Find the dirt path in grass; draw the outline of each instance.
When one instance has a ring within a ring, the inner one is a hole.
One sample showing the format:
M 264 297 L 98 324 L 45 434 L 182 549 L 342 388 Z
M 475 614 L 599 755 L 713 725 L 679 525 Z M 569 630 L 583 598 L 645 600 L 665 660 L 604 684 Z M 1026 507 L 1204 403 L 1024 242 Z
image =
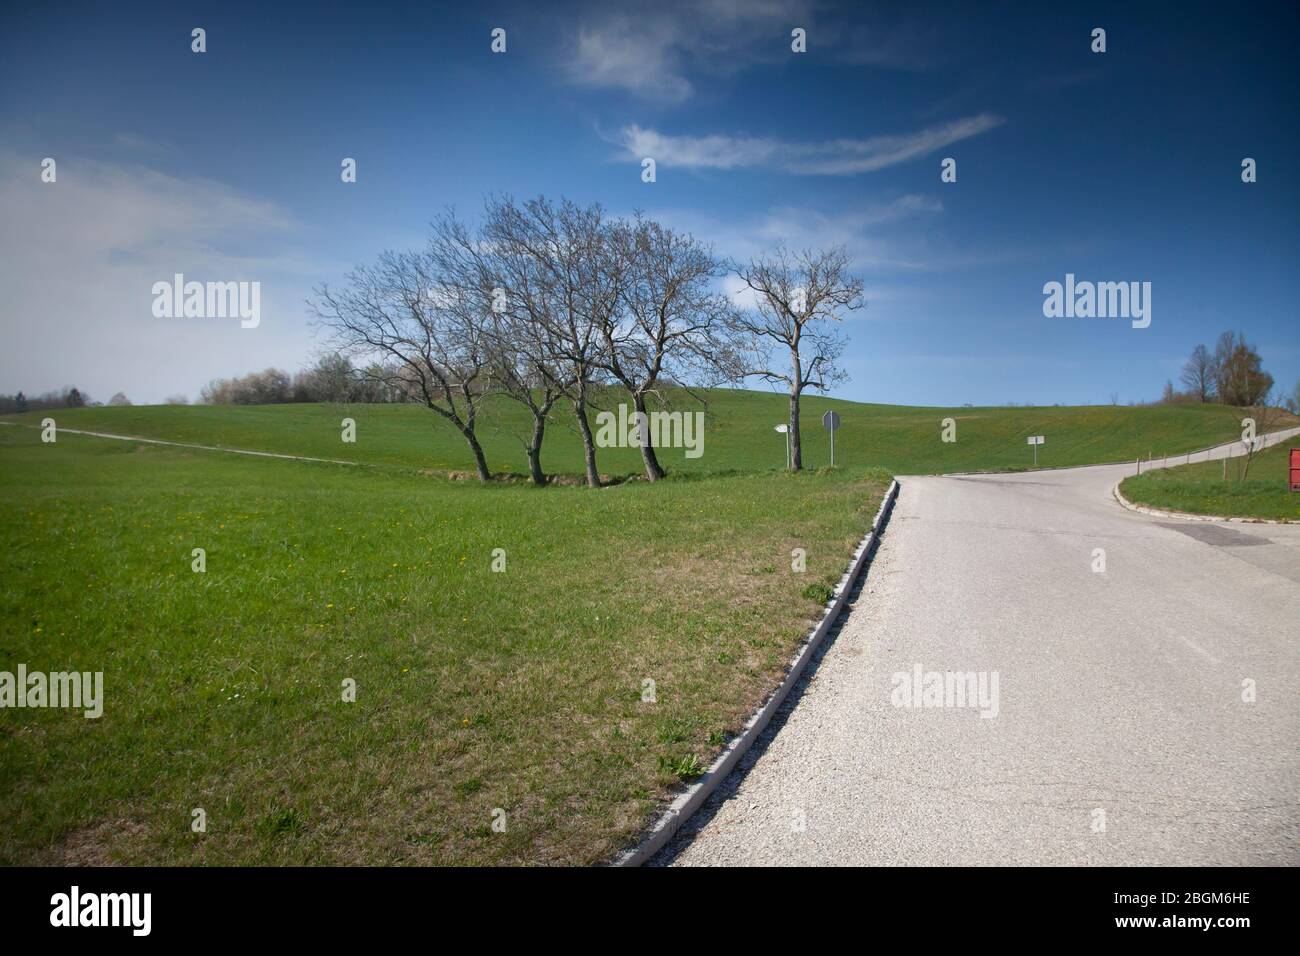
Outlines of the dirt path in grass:
M 172 441 L 81 430 L 58 426 L 55 433 L 65 433 L 107 439 L 204 450 L 244 455 L 281 459 L 360 466 L 366 464 L 361 462 L 293 455 Z M 40 428 L 40 426 L 14 422 L 0 422 L 0 424 L 15 427 Z

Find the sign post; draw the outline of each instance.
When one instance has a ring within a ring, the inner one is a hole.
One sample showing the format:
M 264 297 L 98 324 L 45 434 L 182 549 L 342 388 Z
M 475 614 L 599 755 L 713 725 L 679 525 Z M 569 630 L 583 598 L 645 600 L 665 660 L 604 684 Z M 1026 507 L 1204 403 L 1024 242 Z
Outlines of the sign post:
M 777 432 L 786 435 L 786 468 L 790 468 L 790 447 L 788 429 L 788 425 L 784 424 L 779 424 L 773 429 Z
M 1029 436 L 1026 443 L 1033 446 L 1033 464 L 1035 468 L 1037 465 L 1037 447 L 1045 443 L 1045 439 L 1044 436 Z
M 825 413 L 822 420 L 824 427 L 830 432 L 830 454 L 831 466 L 834 467 L 835 463 L 835 452 L 834 435 L 840 424 L 840 418 L 836 412 L 832 410 Z

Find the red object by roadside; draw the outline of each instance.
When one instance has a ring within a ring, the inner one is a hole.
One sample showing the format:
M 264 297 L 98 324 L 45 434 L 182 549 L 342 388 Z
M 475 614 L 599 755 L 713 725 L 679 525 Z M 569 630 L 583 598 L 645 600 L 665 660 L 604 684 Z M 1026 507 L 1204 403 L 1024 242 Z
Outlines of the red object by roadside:
M 1300 491 L 1300 448 L 1291 448 L 1289 451 L 1289 487 L 1291 492 Z

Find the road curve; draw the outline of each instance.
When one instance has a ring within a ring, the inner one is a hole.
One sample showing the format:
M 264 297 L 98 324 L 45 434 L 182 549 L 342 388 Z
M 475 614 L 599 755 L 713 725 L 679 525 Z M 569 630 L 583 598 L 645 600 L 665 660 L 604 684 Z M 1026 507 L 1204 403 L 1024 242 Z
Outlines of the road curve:
M 1127 512 L 1110 495 L 1115 483 L 1135 467 L 1127 464 L 1001 475 L 906 478 L 867 582 L 836 636 L 746 761 L 653 863 L 684 865 L 1299 864 L 1300 718 L 1300 526 L 1186 521 Z M 971 707 L 933 687 L 948 673 L 983 675 L 985 695 Z M 1234 449 L 1225 446 L 1192 458 L 1221 457 Z M 920 701 L 903 698 L 919 682 Z

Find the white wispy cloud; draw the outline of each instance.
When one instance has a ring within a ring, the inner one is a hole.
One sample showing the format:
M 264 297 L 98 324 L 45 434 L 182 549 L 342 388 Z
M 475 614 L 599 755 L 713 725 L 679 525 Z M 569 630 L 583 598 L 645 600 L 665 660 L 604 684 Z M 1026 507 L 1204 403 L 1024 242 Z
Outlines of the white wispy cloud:
M 667 24 L 634 26 L 620 16 L 598 27 L 581 26 L 577 32 L 576 48 L 565 66 L 569 80 L 581 86 L 621 89 L 647 99 L 677 102 L 690 98 L 694 91 L 693 85 L 683 74 L 682 55 Z
M 795 205 L 778 205 L 744 216 L 718 216 L 696 209 L 664 208 L 649 210 L 655 219 L 694 235 L 710 245 L 719 257 L 741 261 L 772 251 L 778 244 L 795 249 L 843 246 L 850 257 L 853 271 L 866 279 L 865 296 L 868 307 L 850 316 L 856 319 L 882 319 L 896 314 L 906 301 L 917 299 L 916 275 L 947 265 L 942 259 L 930 260 L 917 245 L 913 233 L 924 230 L 924 220 L 943 213 L 942 203 L 934 197 L 906 193 L 892 198 L 864 201 L 845 208 L 826 211 Z M 733 274 L 720 278 L 718 287 L 742 307 L 754 305 L 753 293 Z
M 648 156 L 654 158 L 657 164 L 668 167 L 729 170 L 747 168 L 766 168 L 797 175 L 841 176 L 871 172 L 914 159 L 991 130 L 1005 122 L 1000 116 L 983 113 L 904 134 L 881 135 L 863 139 L 843 138 L 813 142 L 795 142 L 773 138 L 729 135 L 675 136 L 633 124 L 623 128 L 615 141 L 622 147 L 621 158 L 637 162 Z
M 653 208 L 646 211 L 655 218 L 677 229 L 689 232 L 711 245 L 719 257 L 744 260 L 782 245 L 792 249 L 845 247 L 855 271 L 869 279 L 867 300 L 877 304 L 886 300 L 915 300 L 926 295 L 925 275 L 994 267 L 1033 259 L 1041 250 L 983 243 L 976 246 L 954 242 L 932 228 L 933 218 L 944 213 L 943 203 L 933 196 L 905 194 L 886 199 L 869 200 L 830 209 L 788 203 L 778 204 L 748 214 L 721 216 L 697 209 Z
M 283 206 L 210 179 L 173 175 L 135 164 L 117 164 L 61 154 L 56 183 L 41 182 L 39 157 L 0 149 L 0 281 L 0 325 L 9 335 L 0 353 L 0 391 L 39 391 L 74 383 L 102 401 L 120 389 L 135 401 L 157 401 L 174 391 L 193 395 L 209 379 L 271 364 L 296 369 L 311 345 L 301 306 L 320 268 L 300 251 L 301 227 Z M 237 321 L 157 319 L 151 313 L 153 282 L 168 281 L 178 272 L 198 281 L 252 280 L 262 282 L 262 324 L 255 330 L 241 329 Z
M 600 12 L 580 20 L 567 42 L 560 45 L 560 68 L 570 83 L 590 88 L 617 89 L 649 101 L 677 104 L 696 95 L 698 79 L 733 75 L 760 65 L 778 65 L 790 59 L 791 30 L 796 27 L 806 30 L 810 50 L 837 61 L 895 70 L 922 70 L 934 62 L 937 39 L 912 16 L 880 10 L 848 12 L 809 0 L 662 0 L 652 8 L 632 0 L 607 0 Z
M 562 69 L 569 82 L 592 88 L 620 89 L 648 101 L 681 102 L 695 95 L 694 73 L 713 76 L 733 74 L 761 62 L 773 62 L 789 53 L 789 31 L 793 26 L 810 22 L 812 4 L 805 0 L 672 0 L 651 10 L 639 3 L 616 2 L 606 5 L 600 14 L 579 23 L 572 42 L 564 47 Z

